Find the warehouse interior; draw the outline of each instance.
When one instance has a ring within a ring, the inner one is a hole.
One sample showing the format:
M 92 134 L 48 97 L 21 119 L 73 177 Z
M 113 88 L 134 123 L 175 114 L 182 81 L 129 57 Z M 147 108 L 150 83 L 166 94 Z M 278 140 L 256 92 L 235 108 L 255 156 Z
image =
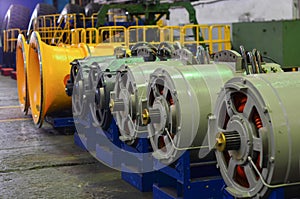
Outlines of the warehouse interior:
M 300 129 L 299 95 L 297 91 L 300 87 L 300 63 L 297 45 L 300 41 L 300 0 L 201 0 L 183 1 L 137 0 L 133 1 L 121 0 L 0 0 L 0 198 L 114 198 L 175 199 L 214 198 L 218 199 L 249 198 L 282 199 L 300 198 L 300 151 L 298 130 Z

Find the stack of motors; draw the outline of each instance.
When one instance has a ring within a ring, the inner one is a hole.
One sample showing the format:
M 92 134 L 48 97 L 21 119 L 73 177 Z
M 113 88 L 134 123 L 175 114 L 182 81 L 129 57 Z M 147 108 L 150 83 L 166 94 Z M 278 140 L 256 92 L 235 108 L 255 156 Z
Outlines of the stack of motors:
M 251 68 L 239 53 L 233 51 L 222 51 L 215 54 L 214 62 L 206 63 L 195 65 L 188 65 L 184 67 L 176 67 L 160 68 L 156 70 L 151 74 L 147 93 L 147 105 L 148 109 L 144 110 L 145 119 L 145 123 L 148 123 L 148 130 L 149 136 L 153 150 L 153 156 L 162 162 L 168 164 L 178 159 L 184 151 L 190 150 L 192 156 L 191 161 L 199 161 L 197 153 L 200 148 L 200 158 L 204 160 L 211 160 L 213 156 L 209 153 L 207 136 L 208 126 L 207 117 L 213 113 L 215 102 L 221 88 L 227 80 L 235 76 L 241 76 L 246 74 L 244 68 Z M 259 66 L 265 71 L 270 68 L 269 64 L 263 63 Z M 280 66 L 273 64 L 271 65 L 281 71 Z M 196 60 L 205 60 L 201 57 Z
M 135 63 L 130 65 L 123 65 L 119 70 L 118 74 L 116 78 L 116 82 L 114 90 L 111 94 L 112 97 L 111 104 L 113 108 L 113 113 L 117 123 L 121 135 L 123 135 L 119 138 L 129 144 L 133 144 L 137 137 L 145 137 L 145 133 L 147 132 L 147 126 L 143 124 L 143 111 L 146 107 L 147 103 L 147 87 L 149 80 L 149 75 L 156 69 L 161 67 L 165 68 L 166 67 L 184 66 L 181 61 L 162 61 L 158 62 Z
M 122 68 L 129 65 L 139 65 L 138 64 L 146 65 L 139 62 L 154 61 L 157 59 L 157 48 L 147 43 L 138 43 L 132 47 L 131 52 L 132 57 L 129 57 L 121 48 L 115 49 L 115 56 L 110 56 L 106 57 L 102 56 L 94 57 L 89 57 L 81 60 L 77 60 L 72 63 L 72 68 L 70 74 L 70 80 L 66 87 L 68 96 L 72 95 L 73 109 L 73 116 L 80 117 L 80 121 L 84 122 L 86 125 L 89 123 L 106 131 L 111 124 L 112 118 L 110 109 L 113 109 L 113 105 L 110 101 L 110 93 L 115 87 L 115 82 L 119 83 L 118 78 L 127 77 L 127 75 Z M 160 53 L 160 57 L 166 57 L 166 53 Z M 161 49 L 166 49 L 166 47 L 161 47 Z M 73 86 L 74 88 L 74 94 L 73 91 Z

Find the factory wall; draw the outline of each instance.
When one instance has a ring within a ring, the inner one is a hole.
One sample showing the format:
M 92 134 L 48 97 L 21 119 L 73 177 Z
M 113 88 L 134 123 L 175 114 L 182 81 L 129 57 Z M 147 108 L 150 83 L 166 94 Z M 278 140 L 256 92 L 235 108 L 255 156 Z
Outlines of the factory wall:
M 192 4 L 199 4 L 195 6 L 197 18 L 199 23 L 202 24 L 231 23 L 241 21 L 275 20 L 286 19 L 292 19 L 295 12 L 295 3 L 299 1 L 289 0 L 228 0 L 219 0 L 210 1 L 212 0 L 202 1 L 205 2 L 214 2 L 212 3 L 203 3 L 195 2 Z M 182 24 L 188 23 L 188 13 L 183 9 L 172 9 L 170 17 L 169 25 L 176 25 L 178 22 Z

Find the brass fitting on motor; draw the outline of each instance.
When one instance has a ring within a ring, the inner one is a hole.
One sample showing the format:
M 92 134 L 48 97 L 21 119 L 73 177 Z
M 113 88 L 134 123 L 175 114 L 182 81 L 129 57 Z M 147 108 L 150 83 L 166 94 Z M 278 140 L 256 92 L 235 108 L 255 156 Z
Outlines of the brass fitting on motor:
M 223 152 L 225 150 L 226 146 L 226 138 L 223 132 L 219 132 L 216 136 L 216 143 L 215 147 L 219 152 Z
M 142 119 L 143 125 L 145 125 L 149 124 L 150 120 L 149 112 L 148 109 L 144 109 L 142 113 Z
M 114 107 L 114 103 L 115 104 L 113 99 L 110 99 L 109 108 L 112 113 L 113 111 Z
M 235 131 L 230 131 L 232 132 L 219 132 L 216 136 L 216 143 L 215 147 L 219 152 L 223 152 L 225 150 L 239 150 L 239 149 L 241 145 L 241 139 L 239 133 Z

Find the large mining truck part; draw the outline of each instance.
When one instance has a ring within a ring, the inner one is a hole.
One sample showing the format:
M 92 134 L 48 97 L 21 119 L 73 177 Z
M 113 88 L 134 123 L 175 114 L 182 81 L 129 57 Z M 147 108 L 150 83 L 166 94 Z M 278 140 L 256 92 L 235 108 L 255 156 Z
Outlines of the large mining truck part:
M 83 58 L 91 55 L 92 50 L 85 44 L 52 46 L 43 43 L 38 32 L 33 32 L 33 33 L 30 39 L 29 48 L 29 57 L 27 70 L 29 97 L 32 115 L 34 123 L 39 127 L 41 127 L 46 115 L 53 116 L 63 115 L 64 116 L 71 115 L 71 100 L 65 93 L 65 86 L 69 78 L 70 64 L 73 60 Z M 105 50 L 101 51 L 101 55 L 105 55 Z M 107 51 L 107 55 L 111 55 L 111 51 Z M 94 51 L 94 55 L 96 56 L 98 51 Z
M 30 14 L 30 10 L 26 7 L 22 5 L 15 4 L 11 4 L 4 17 L 4 19 L 2 25 L 2 30 L 6 30 L 16 28 L 20 28 L 18 29 L 25 30 L 27 27 L 29 22 Z
M 27 43 L 23 34 L 19 34 L 17 42 L 16 53 L 16 67 L 17 77 L 18 97 L 23 113 L 27 115 L 30 104 L 29 103 L 28 89 L 27 76 L 28 53 L 29 45 L 28 43 Z
M 65 5 L 61 12 L 59 17 L 57 21 L 57 23 L 61 23 L 62 20 L 64 20 L 69 17 L 68 14 L 73 14 L 72 19 L 73 17 L 72 21 L 75 22 L 76 20 L 76 24 L 74 23 L 73 23 L 71 28 L 84 28 L 83 26 L 83 22 L 82 17 L 86 16 L 85 15 L 85 12 L 84 7 L 83 7 L 80 5 L 69 3 Z
M 227 186 L 226 189 L 233 197 L 240 198 L 266 198 L 272 189 L 279 188 L 284 188 L 289 194 L 289 189 L 299 190 L 300 184 L 299 149 L 299 122 L 300 114 L 297 110 L 298 104 L 300 97 L 298 93 L 300 89 L 300 79 L 299 73 L 293 72 L 285 72 L 287 73 L 259 74 L 232 78 L 223 87 L 216 101 L 214 114 L 209 117 L 210 128 L 209 135 L 209 145 L 211 149 L 215 149 L 218 167 L 220 168 L 221 174 Z M 292 197 L 299 197 L 299 193 L 297 190 Z
M 53 15 L 57 13 L 57 10 L 53 5 L 45 3 L 38 3 L 35 7 L 35 8 L 32 13 L 30 19 L 27 31 L 27 36 L 30 36 L 31 31 L 35 29 L 36 28 L 43 27 L 47 27 L 51 26 L 51 25 L 48 20 L 45 25 L 43 21 L 42 22 L 41 20 L 42 24 L 37 24 L 38 22 L 36 21 L 38 17 L 48 15 Z M 54 23 L 56 23 L 55 21 Z M 50 24 L 47 24 L 48 23 Z

